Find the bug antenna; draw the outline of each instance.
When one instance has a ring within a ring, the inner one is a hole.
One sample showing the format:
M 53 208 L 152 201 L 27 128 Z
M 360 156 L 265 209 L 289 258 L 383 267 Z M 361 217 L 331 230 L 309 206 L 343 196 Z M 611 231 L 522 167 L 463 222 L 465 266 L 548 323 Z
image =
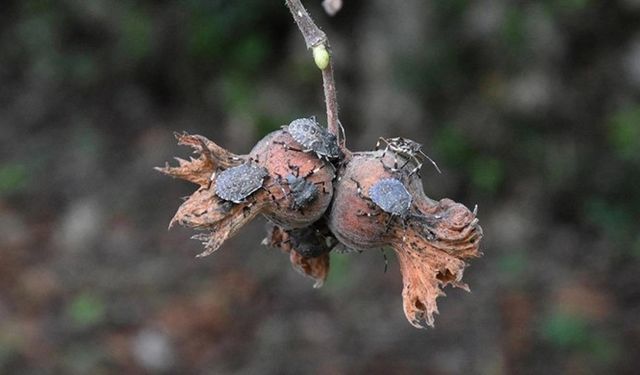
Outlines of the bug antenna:
M 420 149 L 419 153 L 425 157 L 425 158 L 429 160 L 438 172 L 438 173 L 442 174 L 442 173 L 436 162 L 421 150 Z

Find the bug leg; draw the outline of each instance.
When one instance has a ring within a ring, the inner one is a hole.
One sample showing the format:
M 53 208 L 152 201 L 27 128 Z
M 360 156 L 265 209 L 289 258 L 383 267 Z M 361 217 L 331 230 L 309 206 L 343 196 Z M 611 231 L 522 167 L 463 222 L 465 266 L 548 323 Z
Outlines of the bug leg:
M 326 166 L 324 163 L 319 166 L 313 169 L 307 173 L 304 177 L 305 178 L 311 176 L 325 167 Z M 296 177 L 298 177 L 297 175 Z
M 287 164 L 288 168 L 294 172 L 293 174 L 296 178 L 299 177 L 299 173 L 300 167 L 297 165 L 295 165 L 291 164 L 290 160 L 287 160 Z
M 243 215 L 245 218 L 249 215 L 251 211 L 251 207 L 253 206 L 253 202 L 252 202 L 248 205 L 244 207 L 243 208 Z
M 318 182 L 314 182 L 314 185 L 322 185 L 322 193 L 325 194 L 327 193 L 326 186 L 326 182 L 324 181 L 320 181 Z
M 392 170 L 394 172 L 398 171 L 398 160 L 397 153 L 394 152 L 394 162 Z
M 279 200 L 270 189 L 277 186 L 281 191 L 284 197 L 288 196 L 287 195 L 286 191 L 282 185 L 283 178 L 280 174 L 276 173 L 274 173 L 276 177 L 276 181 L 275 181 L 271 184 L 268 186 L 262 186 L 261 189 L 266 191 L 269 195 L 270 198 L 279 208 L 280 206 Z
M 365 196 L 363 193 L 362 188 L 359 182 L 356 180 L 352 178 L 350 178 L 356 185 L 357 189 L 356 192 L 359 197 L 368 201 L 370 201 L 370 198 Z
M 355 214 L 358 216 L 362 216 L 373 217 L 381 215 L 382 213 L 369 197 L 365 196 L 363 193 L 362 187 L 358 181 L 352 178 L 350 179 L 356 184 L 357 190 L 356 192 L 359 197 L 367 202 L 367 206 L 374 212 L 365 212 L 360 210 Z
M 383 158 L 391 145 L 390 145 L 389 141 L 385 138 L 383 137 L 379 137 L 379 139 L 377 143 L 376 144 L 376 151 L 381 148 L 380 147 L 381 143 L 383 143 L 385 144 L 385 148 L 383 152 Z
M 382 213 L 378 211 L 372 212 L 365 212 L 361 210 L 358 210 L 358 212 L 356 212 L 356 216 L 359 216 L 374 217 L 378 216 Z
M 380 137 L 379 137 L 378 141 L 377 141 L 375 146 L 374 151 L 378 151 L 380 148 L 381 142 L 385 141 L 384 140 L 384 138 Z
M 385 225 L 385 233 L 387 233 L 389 231 L 392 220 L 393 222 L 394 215 L 392 214 L 390 214 L 388 219 Z
M 289 145 L 283 142 L 279 141 L 273 141 L 273 144 L 277 144 L 280 145 L 287 151 L 305 152 L 305 150 L 289 146 Z
M 274 203 L 275 203 L 278 208 L 280 207 L 280 204 L 278 200 L 271 190 L 270 189 L 270 188 L 275 186 L 276 184 L 275 183 L 271 185 L 266 187 L 261 187 L 261 189 L 266 191 L 269 195 L 270 200 Z M 283 192 L 283 194 L 285 194 L 284 190 L 281 185 L 278 184 L 278 185 Z
M 388 260 L 385 252 L 383 248 L 380 249 L 380 250 L 383 256 L 384 260 L 384 273 L 386 273 L 388 268 Z

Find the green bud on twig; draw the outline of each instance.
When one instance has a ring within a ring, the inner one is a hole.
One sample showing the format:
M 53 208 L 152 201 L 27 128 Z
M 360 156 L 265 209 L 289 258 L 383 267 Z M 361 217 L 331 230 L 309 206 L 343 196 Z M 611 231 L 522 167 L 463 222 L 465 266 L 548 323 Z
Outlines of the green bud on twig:
M 320 44 L 312 49 L 314 60 L 319 69 L 322 70 L 326 69 L 329 63 L 330 57 L 329 53 L 324 45 L 325 44 Z

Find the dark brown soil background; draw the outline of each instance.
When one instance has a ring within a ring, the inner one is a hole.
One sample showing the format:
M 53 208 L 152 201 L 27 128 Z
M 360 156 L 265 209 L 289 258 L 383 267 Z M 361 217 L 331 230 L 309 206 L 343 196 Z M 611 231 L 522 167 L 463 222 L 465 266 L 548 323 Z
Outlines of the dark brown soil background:
M 325 122 L 320 75 L 282 1 L 212 1 L 4 0 L 0 2 L 0 372 L 10 374 L 232 373 L 251 374 L 311 373 L 328 374 L 355 373 L 503 374 L 510 373 L 631 373 L 638 370 L 640 340 L 640 2 L 632 0 L 604 2 L 586 0 L 504 1 L 429 0 L 387 1 L 347 1 L 335 18 L 325 16 L 318 1 L 305 1 L 312 15 L 328 34 L 333 47 L 341 115 L 351 150 L 372 149 L 378 137 L 404 136 L 422 143 L 444 172 L 440 175 L 426 165 L 423 174 L 426 193 L 434 199 L 448 197 L 472 207 L 477 203 L 484 232 L 484 257 L 473 261 L 465 276 L 472 293 L 450 288 L 440 303 L 435 329 L 417 330 L 408 324 L 402 311 L 401 278 L 393 252 L 387 274 L 380 251 L 332 256 L 332 271 L 322 290 L 293 271 L 285 254 L 261 246 L 265 220 L 256 220 L 210 258 L 194 259 L 201 248 L 189 229 L 165 229 L 181 201 L 196 187 L 153 171 L 174 155 L 188 157 L 189 150 L 175 145 L 173 130 L 202 134 L 236 153 L 246 153 L 260 137 L 297 117 L 316 115 Z

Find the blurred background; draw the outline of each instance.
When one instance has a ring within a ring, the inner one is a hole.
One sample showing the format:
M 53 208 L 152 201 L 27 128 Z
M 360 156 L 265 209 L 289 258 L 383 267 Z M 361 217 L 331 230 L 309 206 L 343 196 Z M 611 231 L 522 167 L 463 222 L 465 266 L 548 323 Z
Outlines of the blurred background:
M 448 289 L 433 330 L 411 328 L 402 311 L 400 272 L 391 251 L 387 273 L 380 251 L 333 255 L 329 279 L 321 290 L 291 269 L 287 255 L 261 246 L 265 219 L 256 220 L 209 258 L 194 259 L 201 247 L 186 228 L 166 229 L 181 200 L 196 186 L 160 175 L 152 169 L 175 156 L 188 157 L 190 150 L 175 145 L 173 130 L 202 134 L 237 153 L 246 153 L 259 138 L 295 118 L 313 115 L 325 119 L 320 75 L 282 1 L 3 0 L 0 4 L 0 372 L 9 374 L 214 373 L 266 374 L 287 373 L 425 373 L 429 374 L 592 373 L 634 373 L 640 350 L 640 1 L 547 0 L 535 1 L 405 0 L 345 1 L 343 9 L 331 19 L 316 1 L 305 1 L 313 17 L 328 34 L 333 47 L 341 115 L 351 150 L 371 150 L 379 136 L 402 136 L 421 142 L 444 171 L 440 176 L 426 164 L 422 174 L 427 194 L 436 199 L 448 197 L 472 207 L 477 203 L 484 232 L 484 257 L 473 261 L 465 276 L 473 292 Z

